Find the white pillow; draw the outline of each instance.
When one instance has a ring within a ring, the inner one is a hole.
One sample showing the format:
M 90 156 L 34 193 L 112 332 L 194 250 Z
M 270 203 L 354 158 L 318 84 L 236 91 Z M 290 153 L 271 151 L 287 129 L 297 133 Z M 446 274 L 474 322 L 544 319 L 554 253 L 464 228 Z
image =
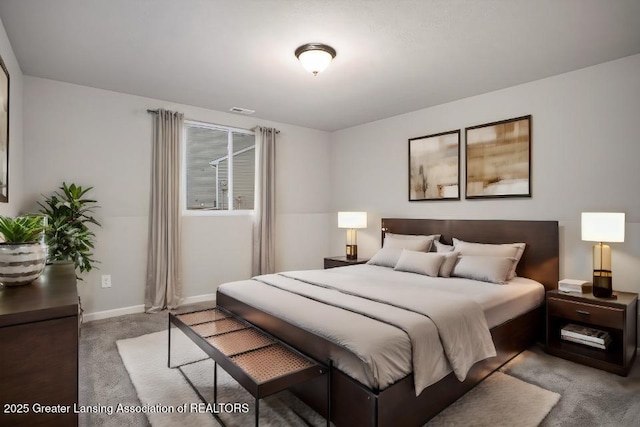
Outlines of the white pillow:
M 405 235 L 386 233 L 384 241 L 383 248 L 397 248 L 417 251 L 428 252 L 435 238 L 440 236 L 432 235 L 428 236 L 420 235 Z
M 402 253 L 403 249 L 402 248 L 384 247 L 379 250 L 376 253 L 367 263 L 368 264 L 394 268 L 396 265 Z
M 460 256 L 455 264 L 452 272 L 452 276 L 460 277 L 499 284 L 505 284 L 508 279 L 508 275 L 515 259 L 508 257 L 486 256 Z
M 436 250 L 437 253 L 444 253 L 451 252 L 455 249 L 453 245 L 447 245 L 435 240 L 434 243 Z
M 459 254 L 458 252 L 448 252 L 440 254 L 445 257 L 440 267 L 439 276 L 446 278 L 451 277 L 451 273 L 457 261 Z
M 476 256 L 488 256 L 509 257 L 514 259 L 512 267 L 509 272 L 508 279 L 511 279 L 517 275 L 515 271 L 518 263 L 521 258 L 526 246 L 526 243 L 494 244 L 470 243 L 453 238 L 454 249 L 459 252 L 461 256 L 467 256 L 471 255 Z
M 434 253 L 428 253 L 404 249 L 394 269 L 398 271 L 402 271 L 420 274 L 433 277 L 437 277 L 442 263 L 443 263 L 445 257 L 443 255 Z

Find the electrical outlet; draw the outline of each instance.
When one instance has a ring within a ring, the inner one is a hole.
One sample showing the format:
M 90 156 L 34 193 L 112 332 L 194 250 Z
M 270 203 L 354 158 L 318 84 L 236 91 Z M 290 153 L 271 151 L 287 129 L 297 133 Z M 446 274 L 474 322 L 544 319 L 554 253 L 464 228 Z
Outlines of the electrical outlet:
M 101 278 L 101 284 L 102 288 L 109 288 L 112 286 L 111 279 L 111 275 L 102 275 Z

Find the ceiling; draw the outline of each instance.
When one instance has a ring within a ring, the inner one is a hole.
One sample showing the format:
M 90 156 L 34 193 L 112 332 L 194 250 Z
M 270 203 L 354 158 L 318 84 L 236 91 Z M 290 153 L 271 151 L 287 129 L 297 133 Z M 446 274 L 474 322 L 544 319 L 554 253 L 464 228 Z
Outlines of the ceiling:
M 640 53 L 640 0 L 627 0 L 313 0 L 0 0 L 0 16 L 24 74 L 223 111 L 235 106 L 256 110 L 255 117 L 319 129 L 332 131 L 503 88 L 631 55 Z M 316 77 L 304 71 L 292 52 L 307 42 L 327 43 L 337 49 L 337 56 L 327 70 Z

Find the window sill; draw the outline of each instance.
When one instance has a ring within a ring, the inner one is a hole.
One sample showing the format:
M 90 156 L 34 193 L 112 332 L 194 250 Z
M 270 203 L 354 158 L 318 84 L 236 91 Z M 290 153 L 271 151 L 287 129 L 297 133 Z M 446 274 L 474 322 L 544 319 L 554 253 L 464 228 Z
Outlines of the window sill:
M 182 210 L 182 216 L 189 217 L 205 217 L 228 216 L 245 216 L 254 214 L 254 210 L 231 210 L 233 211 L 225 210 L 215 210 L 197 209 L 192 210 Z

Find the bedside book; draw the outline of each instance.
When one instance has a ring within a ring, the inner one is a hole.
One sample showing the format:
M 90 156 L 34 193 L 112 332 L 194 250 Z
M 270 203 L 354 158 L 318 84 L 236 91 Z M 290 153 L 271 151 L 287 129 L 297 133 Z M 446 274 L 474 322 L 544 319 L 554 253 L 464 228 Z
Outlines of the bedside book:
M 602 344 L 597 343 L 577 338 L 566 336 L 562 336 L 561 339 L 567 341 L 584 345 L 591 347 L 600 349 L 605 350 L 609 344 L 611 340 L 609 339 L 606 343 Z
M 568 324 L 561 329 L 561 338 L 571 338 L 602 345 L 608 344 L 612 340 L 608 332 L 588 327 L 572 324 Z

